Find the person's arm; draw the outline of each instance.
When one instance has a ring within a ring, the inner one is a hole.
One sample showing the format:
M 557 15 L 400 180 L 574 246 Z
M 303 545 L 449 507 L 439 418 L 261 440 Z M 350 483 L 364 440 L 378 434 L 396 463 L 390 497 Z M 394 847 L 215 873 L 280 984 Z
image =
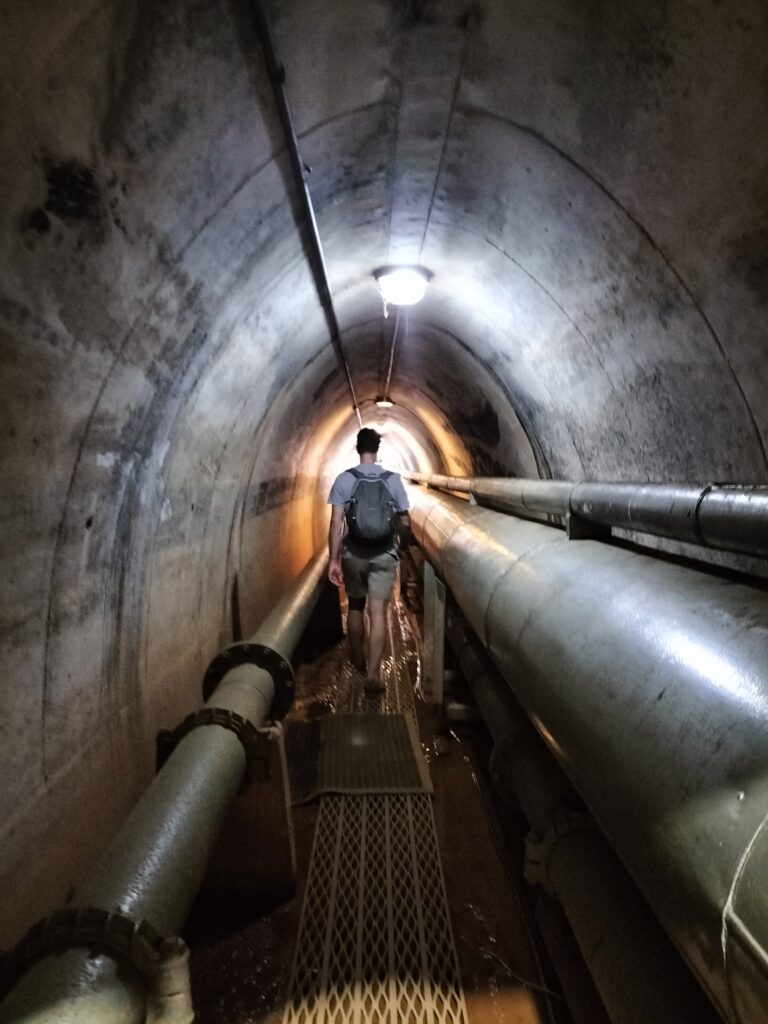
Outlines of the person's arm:
M 400 550 L 405 550 L 409 544 L 411 535 L 410 530 L 411 527 L 409 511 L 397 512 L 396 523 L 399 545 Z
M 341 562 L 341 548 L 344 525 L 344 507 L 333 505 L 328 538 L 330 562 L 329 562 L 328 577 L 335 586 L 340 587 L 343 582 L 343 578 Z
M 392 493 L 396 503 L 396 527 L 400 551 L 405 550 L 410 542 L 411 536 L 410 530 L 411 526 L 409 512 L 409 504 L 408 497 L 403 485 L 401 477 L 397 474 L 393 479 Z

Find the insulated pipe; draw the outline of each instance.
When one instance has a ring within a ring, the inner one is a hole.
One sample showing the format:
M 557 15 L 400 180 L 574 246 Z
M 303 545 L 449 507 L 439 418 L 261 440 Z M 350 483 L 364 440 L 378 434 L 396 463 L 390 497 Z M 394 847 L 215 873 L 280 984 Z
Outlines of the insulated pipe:
M 242 743 L 235 733 L 217 724 L 197 727 L 181 740 L 78 891 L 72 905 L 122 911 L 136 920 L 146 919 L 159 931 L 171 935 L 179 933 L 205 873 L 207 863 L 227 813 L 243 781 L 247 761 Z M 144 1021 L 145 991 L 125 966 L 105 957 L 93 958 L 78 948 L 62 955 L 46 957 L 28 969 L 0 1007 L 0 1024 L 139 1024 Z M 311 561 L 248 643 L 261 643 L 285 657 L 291 655 L 305 627 L 325 579 L 327 553 L 323 552 Z M 253 664 L 240 664 L 225 674 L 206 706 L 233 711 L 260 728 L 267 721 L 275 692 L 272 675 Z
M 526 717 L 510 689 L 467 626 L 453 613 L 449 613 L 446 634 L 458 667 L 467 683 L 493 740 L 489 767 L 496 786 L 502 794 L 514 797 L 533 831 L 542 834 L 559 812 L 583 809 L 583 805 L 565 776 Z
M 671 538 L 711 548 L 751 554 L 768 554 L 768 487 L 726 484 L 684 485 L 613 483 L 580 483 L 500 478 L 471 478 L 405 473 L 409 479 L 439 489 L 472 494 L 480 504 L 515 512 L 573 516 L 590 523 Z
M 768 1024 L 768 672 L 768 594 L 745 585 L 594 540 L 570 540 L 551 527 L 499 514 L 435 492 L 411 488 L 413 534 L 438 570 L 473 628 L 674 941 L 722 1013 L 735 1024 Z
M 291 168 L 307 230 L 308 254 L 319 298 L 327 321 L 332 343 L 336 350 L 345 375 L 354 411 L 362 428 L 362 421 L 359 407 L 336 313 L 323 250 L 311 195 L 306 179 L 307 169 L 301 155 L 285 83 L 285 69 L 277 54 L 268 18 L 260 0 L 251 0 L 264 57 L 288 151 Z
M 583 815 L 583 805 L 477 640 L 455 616 L 449 620 L 447 635 L 462 673 L 467 682 L 494 741 L 490 765 L 495 784 L 503 796 L 516 799 L 533 831 L 528 851 L 535 850 L 536 878 L 531 877 L 531 857 L 526 872 L 529 881 L 539 882 L 559 901 L 612 1024 L 713 1024 L 718 1018 L 602 834 Z

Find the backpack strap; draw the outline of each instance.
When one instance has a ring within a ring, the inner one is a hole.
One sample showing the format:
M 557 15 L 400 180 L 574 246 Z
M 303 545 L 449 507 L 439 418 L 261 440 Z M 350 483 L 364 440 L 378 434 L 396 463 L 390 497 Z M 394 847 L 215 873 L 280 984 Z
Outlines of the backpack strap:
M 385 481 L 394 475 L 393 471 L 388 471 L 384 470 L 380 475 L 379 473 L 379 478 Z
M 355 479 L 360 480 L 366 478 L 368 474 L 362 473 L 358 468 L 351 468 L 346 471 L 355 477 Z

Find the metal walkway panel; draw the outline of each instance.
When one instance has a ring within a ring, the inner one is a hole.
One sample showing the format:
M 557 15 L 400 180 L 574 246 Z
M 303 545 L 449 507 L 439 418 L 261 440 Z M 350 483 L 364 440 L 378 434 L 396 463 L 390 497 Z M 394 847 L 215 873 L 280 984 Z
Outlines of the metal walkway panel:
M 339 647 L 339 692 L 334 704 L 338 713 L 351 713 L 356 712 L 394 714 L 400 713 L 408 715 L 415 721 L 416 717 L 414 697 L 414 690 L 418 691 L 421 683 L 421 667 L 416 638 L 400 601 L 392 603 L 388 620 L 388 651 L 382 662 L 382 676 L 387 691 L 379 695 L 371 695 L 365 692 L 362 678 L 348 662 L 344 645 Z
M 352 797 L 324 797 L 321 801 L 294 961 L 284 1024 L 467 1024 L 467 1012 L 461 987 L 437 844 L 431 802 L 429 796 L 373 795 Z
M 288 733 L 288 752 L 291 768 L 291 801 L 296 804 L 305 802 L 323 794 L 359 794 L 407 792 L 432 792 L 432 786 L 419 742 L 415 724 L 410 716 L 399 714 L 336 714 L 310 722 L 291 722 Z

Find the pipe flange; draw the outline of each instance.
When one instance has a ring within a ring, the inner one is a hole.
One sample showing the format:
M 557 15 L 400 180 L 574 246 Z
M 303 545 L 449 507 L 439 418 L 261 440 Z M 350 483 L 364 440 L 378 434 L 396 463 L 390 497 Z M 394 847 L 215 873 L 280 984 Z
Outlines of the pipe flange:
M 208 701 L 226 673 L 232 669 L 243 664 L 252 664 L 267 671 L 273 680 L 275 691 L 271 712 L 272 719 L 276 721 L 285 716 L 293 704 L 294 690 L 294 674 L 291 665 L 278 652 L 264 645 L 246 642 L 231 645 L 213 660 L 205 674 L 203 682 L 203 700 Z
M 4 997 L 28 969 L 46 956 L 75 948 L 83 948 L 127 962 L 140 974 L 147 988 L 146 1024 L 191 1024 L 193 1016 L 188 967 L 188 949 L 182 938 L 160 934 L 147 920 L 137 921 L 123 913 L 87 907 L 59 910 L 35 924 L 13 950 L 0 959 L 0 996 Z
M 561 812 L 556 814 L 548 827 L 542 833 L 529 833 L 525 841 L 525 854 L 524 877 L 530 885 L 540 885 L 551 896 L 555 895 L 549 878 L 548 865 L 549 856 L 557 844 L 566 836 L 577 831 L 595 831 L 594 821 L 589 815 L 579 812 Z
M 174 730 L 161 730 L 157 737 L 157 770 L 159 771 L 180 741 L 188 734 L 196 728 L 214 725 L 233 731 L 244 748 L 246 759 L 246 770 L 241 788 L 241 792 L 248 788 L 253 781 L 265 781 L 269 778 L 270 760 L 270 743 L 271 731 L 257 729 L 251 722 L 229 709 L 210 707 L 204 707 L 190 714 Z

